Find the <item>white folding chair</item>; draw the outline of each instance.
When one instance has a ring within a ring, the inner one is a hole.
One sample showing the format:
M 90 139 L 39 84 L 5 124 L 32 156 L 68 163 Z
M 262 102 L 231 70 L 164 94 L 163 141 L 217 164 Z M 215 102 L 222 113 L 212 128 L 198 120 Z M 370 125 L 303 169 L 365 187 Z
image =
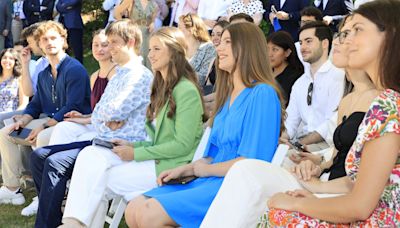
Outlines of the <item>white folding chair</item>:
M 279 144 L 274 155 L 272 160 L 271 163 L 272 164 L 279 166 L 281 166 L 286 155 L 288 150 L 289 150 L 289 146 L 285 144 Z
M 109 224 L 109 228 L 116 228 L 118 227 L 123 215 L 128 202 L 122 196 L 118 196 L 113 199 L 110 207 L 106 215 L 105 222 Z M 209 136 L 210 136 L 211 129 L 212 128 L 208 127 L 204 130 L 202 137 L 193 157 L 192 162 L 202 158 L 206 148 Z

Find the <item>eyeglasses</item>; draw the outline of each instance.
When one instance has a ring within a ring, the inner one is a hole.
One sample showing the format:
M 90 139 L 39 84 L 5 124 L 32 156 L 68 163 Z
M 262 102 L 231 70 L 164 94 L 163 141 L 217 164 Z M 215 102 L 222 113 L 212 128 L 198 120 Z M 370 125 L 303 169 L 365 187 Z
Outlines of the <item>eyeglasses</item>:
M 184 21 L 185 25 L 189 27 L 193 27 L 194 25 L 193 19 L 190 13 L 186 14 L 182 19 Z
M 307 103 L 309 107 L 312 103 L 312 99 L 313 87 L 313 82 L 311 82 L 308 88 L 307 97 Z
M 350 34 L 350 30 L 344 30 L 344 31 L 334 34 L 334 35 L 333 39 L 337 39 L 337 38 L 339 39 L 339 43 L 342 44 L 344 44 L 345 40 L 349 35 Z

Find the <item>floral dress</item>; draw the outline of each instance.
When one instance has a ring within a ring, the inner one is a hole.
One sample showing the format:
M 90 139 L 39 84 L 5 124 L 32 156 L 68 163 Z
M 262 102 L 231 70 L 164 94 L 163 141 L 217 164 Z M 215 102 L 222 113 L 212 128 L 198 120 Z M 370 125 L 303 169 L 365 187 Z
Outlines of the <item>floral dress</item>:
M 18 79 L 14 77 L 12 77 L 0 83 L 0 113 L 3 112 L 10 112 L 14 111 L 18 108 L 19 104 L 19 86 Z
M 386 185 L 376 208 L 367 220 L 355 222 L 348 224 L 335 224 L 312 218 L 298 212 L 293 212 L 276 209 L 272 209 L 266 212 L 262 217 L 258 227 L 400 227 L 400 156 L 399 156 Z M 356 180 L 357 174 L 360 164 L 362 150 L 365 143 L 389 133 L 400 134 L 400 93 L 389 89 L 388 89 L 377 97 L 371 105 L 359 129 L 357 137 L 346 158 L 346 172 L 353 182 Z

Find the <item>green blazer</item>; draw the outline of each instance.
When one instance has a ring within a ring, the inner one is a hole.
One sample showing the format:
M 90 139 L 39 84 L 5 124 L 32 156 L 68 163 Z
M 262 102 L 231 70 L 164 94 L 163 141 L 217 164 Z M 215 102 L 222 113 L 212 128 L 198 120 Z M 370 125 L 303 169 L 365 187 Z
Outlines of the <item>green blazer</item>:
M 134 161 L 155 160 L 157 177 L 162 171 L 173 168 L 189 163 L 193 159 L 194 153 L 201 138 L 203 130 L 202 116 L 204 112 L 200 95 L 195 85 L 187 79 L 181 79 L 175 87 L 172 94 L 176 104 L 176 109 L 175 116 L 171 119 L 166 116 L 169 110 L 169 102 L 165 105 L 156 117 L 156 126 L 155 130 L 150 121 L 146 121 L 146 131 L 153 141 L 142 141 L 134 143 Z

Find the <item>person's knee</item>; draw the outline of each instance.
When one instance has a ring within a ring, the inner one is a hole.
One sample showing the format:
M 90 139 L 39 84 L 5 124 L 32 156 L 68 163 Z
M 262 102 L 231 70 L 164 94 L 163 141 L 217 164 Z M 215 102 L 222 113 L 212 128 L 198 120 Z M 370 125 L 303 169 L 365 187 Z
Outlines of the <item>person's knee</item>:
M 37 135 L 36 146 L 38 148 L 48 146 L 49 144 L 51 133 L 48 131 L 51 129 L 47 129 L 43 130 Z
M 136 212 L 136 217 L 137 223 L 139 227 L 159 227 L 163 225 L 162 223 L 164 222 L 162 218 L 163 217 L 162 210 L 159 205 L 161 205 L 154 199 L 147 199 L 149 200 L 145 200 L 142 204 L 138 205 Z
M 34 150 L 30 155 L 30 162 L 32 171 L 35 170 L 37 170 L 37 168 L 44 168 L 39 166 L 43 166 L 43 162 L 46 158 L 45 154 L 48 154 L 46 153 L 45 152 L 46 148 L 39 148 L 41 149 Z
M 129 202 L 125 210 L 125 218 L 126 222 L 129 227 L 137 227 L 137 212 L 142 205 L 146 200 L 146 198 L 142 195 L 137 197 L 136 198 Z

